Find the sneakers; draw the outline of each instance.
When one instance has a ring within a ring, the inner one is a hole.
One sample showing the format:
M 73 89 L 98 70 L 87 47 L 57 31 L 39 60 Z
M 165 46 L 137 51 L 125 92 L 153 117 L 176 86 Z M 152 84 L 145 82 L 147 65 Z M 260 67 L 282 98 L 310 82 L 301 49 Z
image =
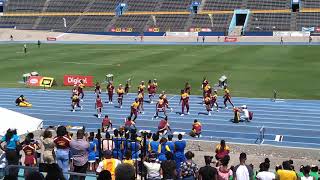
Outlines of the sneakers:
M 75 112 L 75 109 L 73 109 L 72 112 Z
M 211 116 L 211 112 L 208 112 L 208 116 Z
M 184 116 L 184 114 L 179 115 L 182 116 Z
M 226 109 L 228 109 L 227 105 L 225 108 Z
M 113 104 L 113 102 L 110 102 L 110 104 Z
M 170 108 L 170 111 L 173 112 L 173 108 Z
M 121 109 L 122 107 L 123 106 L 118 107 Z
M 101 116 L 102 115 L 98 114 L 98 118 L 101 118 Z
M 80 109 L 83 110 L 83 106 L 80 106 Z
M 190 112 L 187 112 L 188 115 L 190 115 Z
M 83 99 L 79 100 L 82 102 L 83 102 Z
M 218 108 L 217 110 L 216 108 L 216 112 L 219 112 Z
M 139 113 L 144 114 L 144 112 L 142 111 Z

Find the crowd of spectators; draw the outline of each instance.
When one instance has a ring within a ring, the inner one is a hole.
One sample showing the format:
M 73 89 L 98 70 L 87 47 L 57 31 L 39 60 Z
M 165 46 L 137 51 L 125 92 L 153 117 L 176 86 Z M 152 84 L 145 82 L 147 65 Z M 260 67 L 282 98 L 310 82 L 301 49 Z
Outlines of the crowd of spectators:
M 15 130 L 9 129 L 6 134 L 1 140 L 0 148 L 5 153 L 0 156 L 0 166 L 3 161 L 7 165 L 21 165 L 29 167 L 24 172 L 25 179 L 32 179 L 63 180 L 67 179 L 76 180 L 85 180 L 85 175 L 92 174 L 97 175 L 97 179 L 102 180 L 108 179 L 113 180 L 131 180 L 139 178 L 154 180 L 164 179 L 169 180 L 179 179 L 192 180 L 196 179 L 203 180 L 251 180 L 255 179 L 260 180 L 319 180 L 318 166 L 300 166 L 300 172 L 296 173 L 293 165 L 293 161 L 284 161 L 281 166 L 277 166 L 274 172 L 270 171 L 270 161 L 267 157 L 260 165 L 258 171 L 254 171 L 253 165 L 247 163 L 247 153 L 241 153 L 239 157 L 239 164 L 235 166 L 229 166 L 230 156 L 229 157 L 230 149 L 224 140 L 217 145 L 215 151 L 215 156 L 204 156 L 205 166 L 199 167 L 193 159 L 195 155 L 190 151 L 185 151 L 187 143 L 180 133 L 175 139 L 172 134 L 164 135 L 160 133 L 153 133 L 143 132 L 139 133 L 133 129 L 115 129 L 112 136 L 107 130 L 103 138 L 98 134 L 92 132 L 87 133 L 84 128 L 77 130 L 75 136 L 63 126 L 60 126 L 55 129 L 46 129 L 42 135 L 41 140 L 35 140 L 33 133 L 29 133 L 23 141 L 21 141 Z M 17 179 L 19 171 L 18 167 L 10 167 L 4 179 Z M 55 138 L 52 134 L 56 134 Z

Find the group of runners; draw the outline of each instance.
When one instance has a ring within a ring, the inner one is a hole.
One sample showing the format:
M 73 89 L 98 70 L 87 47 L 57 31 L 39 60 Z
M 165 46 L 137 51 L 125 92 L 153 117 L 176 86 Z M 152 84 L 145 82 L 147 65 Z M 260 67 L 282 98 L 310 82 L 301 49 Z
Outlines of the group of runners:
M 147 86 L 142 80 L 137 88 L 137 96 L 132 104 L 131 104 L 129 117 L 134 121 L 136 120 L 139 114 L 144 114 L 144 102 L 148 102 L 151 104 L 155 102 L 155 111 L 154 118 L 159 118 L 159 113 L 163 113 L 167 117 L 167 111 L 173 111 L 173 107 L 170 107 L 165 90 L 159 94 L 159 98 L 155 101 L 155 96 L 158 90 L 158 84 L 156 79 L 152 80 L 148 80 Z M 218 104 L 218 94 L 217 89 L 213 89 L 208 80 L 204 77 L 201 88 L 203 92 L 203 104 L 210 117 L 214 108 L 218 113 L 220 107 Z M 113 99 L 115 92 L 117 96 L 118 107 L 122 109 L 124 96 L 128 93 L 131 87 L 129 79 L 124 86 L 121 83 L 116 89 L 112 81 L 109 81 L 107 85 L 106 92 L 108 96 L 108 100 L 104 103 L 113 104 Z M 191 85 L 187 82 L 184 87 L 181 91 L 179 105 L 181 105 L 181 111 L 180 115 L 183 116 L 190 113 L 190 103 Z M 74 112 L 77 107 L 82 108 L 80 104 L 83 100 L 84 96 L 84 89 L 85 85 L 81 79 L 79 84 L 74 86 L 72 93 L 72 111 Z M 102 115 L 103 103 L 101 97 L 102 89 L 100 83 L 96 83 L 94 91 L 96 95 L 96 99 L 95 106 L 97 110 L 97 115 L 99 119 Z M 227 103 L 229 102 L 234 108 L 234 105 L 231 100 L 231 96 L 230 91 L 226 85 L 223 86 L 224 96 L 223 95 L 224 103 L 224 108 L 228 108 Z M 148 94 L 148 101 L 145 101 L 145 92 L 149 93 Z

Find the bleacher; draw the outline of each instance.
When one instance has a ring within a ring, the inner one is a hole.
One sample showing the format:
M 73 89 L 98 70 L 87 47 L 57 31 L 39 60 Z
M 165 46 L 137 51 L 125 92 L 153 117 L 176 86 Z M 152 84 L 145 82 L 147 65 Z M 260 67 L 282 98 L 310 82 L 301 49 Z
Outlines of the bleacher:
M 320 1 L 318 0 L 301 0 L 302 2 L 302 7 L 305 8 L 320 8 Z
M 282 9 L 289 9 L 290 7 L 290 0 L 278 0 L 274 1 L 268 0 L 248 0 L 247 3 L 247 9 L 271 10 Z
M 320 13 L 298 13 L 297 16 L 297 30 L 301 30 L 303 26 L 304 27 L 319 27 L 320 23 Z
M 83 16 L 80 21 L 79 23 L 72 27 L 72 32 L 103 32 L 108 30 L 106 29 L 113 17 L 111 16 Z
M 185 31 L 184 27 L 185 27 L 187 19 L 188 19 L 189 15 L 157 15 L 156 18 L 156 27 L 160 28 L 160 31 L 169 31 L 174 32 Z
M 191 27 L 194 28 L 210 28 L 212 31 L 223 32 L 228 28 L 229 24 L 224 22 L 229 22 L 229 18 L 230 20 L 232 16 L 232 14 L 216 14 L 212 15 L 212 21 L 209 15 L 203 15 L 197 14 L 199 15 L 195 15 L 195 16 L 193 19 Z
M 84 12 L 85 9 L 88 5 L 90 1 L 88 0 L 53 0 L 49 2 L 47 10 L 49 12 Z
M 128 0 L 127 4 L 128 6 L 128 11 L 154 11 L 158 4 L 159 3 L 158 0 Z
M 121 2 L 123 1 L 119 0 L 95 0 L 93 4 L 91 5 L 89 10 L 87 11 L 92 12 L 114 12 L 116 8 L 117 5 Z
M 133 28 L 131 29 L 135 32 L 143 32 L 144 28 L 146 25 L 150 16 L 148 15 L 132 15 L 128 16 L 122 16 L 118 17 L 116 23 L 113 25 L 117 28 Z
M 216 10 L 229 10 L 240 9 L 243 3 L 243 0 L 234 0 L 230 1 L 224 0 L 206 0 L 204 8 L 205 11 Z
M 35 22 L 37 17 L 9 17 L 3 16 L 1 17 L 0 18 L 0 27 L 14 27 L 14 26 L 18 29 L 32 29 L 32 27 Z
M 290 24 L 291 14 L 287 13 L 262 13 L 260 14 L 251 14 L 248 25 L 246 31 L 260 32 L 269 31 L 289 31 L 290 29 Z
M 68 30 L 68 28 L 70 28 L 78 17 L 76 16 L 69 16 L 65 17 L 59 16 L 51 16 L 47 17 L 42 17 L 38 26 L 37 25 L 37 29 L 44 30 L 50 30 L 64 32 Z M 63 18 L 67 19 L 66 20 L 66 27 L 64 27 L 64 22 Z
M 41 12 L 43 8 L 46 1 L 47 0 L 11 0 L 6 2 L 6 11 L 24 12 Z
M 162 4 L 160 8 L 160 11 L 188 11 L 190 6 L 192 2 L 192 0 L 163 0 Z

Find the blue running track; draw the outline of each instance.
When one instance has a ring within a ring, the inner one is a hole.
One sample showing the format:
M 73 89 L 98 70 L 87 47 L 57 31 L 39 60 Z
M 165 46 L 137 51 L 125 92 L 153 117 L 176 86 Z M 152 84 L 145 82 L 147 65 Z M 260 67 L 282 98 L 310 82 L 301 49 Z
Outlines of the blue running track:
M 213 112 L 212 116 L 206 115 L 206 111 L 201 103 L 202 99 L 198 96 L 190 96 L 190 114 L 183 117 L 180 116 L 181 108 L 178 103 L 181 96 L 175 95 L 168 95 L 170 105 L 174 108 L 173 112 L 168 113 L 169 121 L 173 131 L 190 133 L 192 123 L 194 119 L 199 119 L 203 125 L 203 130 L 202 137 L 198 140 L 211 141 L 216 141 L 224 138 L 227 142 L 251 144 L 254 144 L 259 134 L 259 130 L 263 125 L 266 130 L 264 144 L 279 146 L 309 148 L 320 148 L 320 138 L 318 137 L 320 133 L 320 100 L 286 100 L 274 102 L 269 99 L 257 98 L 246 98 L 234 97 L 232 100 L 236 106 L 247 105 L 250 111 L 254 111 L 254 120 L 248 123 L 244 122 L 237 124 L 230 122 L 234 114 L 231 109 L 222 109 L 218 112 Z M 5 108 L 38 118 L 43 119 L 45 127 L 52 125 L 86 126 L 89 131 L 94 131 L 101 127 L 101 120 L 95 116 L 96 112 L 94 107 L 95 99 L 95 94 L 90 91 L 85 91 L 85 96 L 83 104 L 84 108 L 82 111 L 71 112 L 70 101 L 71 91 L 59 90 L 51 90 L 47 91 L 35 89 L 16 89 L 0 88 L 0 107 Z M 122 109 L 117 108 L 116 98 L 114 98 L 114 104 L 104 104 L 103 114 L 109 114 L 116 128 L 124 124 L 124 118 L 128 116 L 130 112 L 130 106 L 137 94 L 127 94 L 124 99 L 124 104 Z M 160 119 L 152 119 L 155 111 L 155 104 L 145 103 L 145 114 L 139 114 L 136 122 L 139 129 L 156 131 Z M 33 104 L 33 108 L 22 108 L 15 106 L 14 100 L 22 93 Z M 284 135 L 283 143 L 274 141 L 276 135 Z M 103 101 L 107 101 L 107 94 L 102 95 Z M 217 102 L 222 106 L 222 99 Z

